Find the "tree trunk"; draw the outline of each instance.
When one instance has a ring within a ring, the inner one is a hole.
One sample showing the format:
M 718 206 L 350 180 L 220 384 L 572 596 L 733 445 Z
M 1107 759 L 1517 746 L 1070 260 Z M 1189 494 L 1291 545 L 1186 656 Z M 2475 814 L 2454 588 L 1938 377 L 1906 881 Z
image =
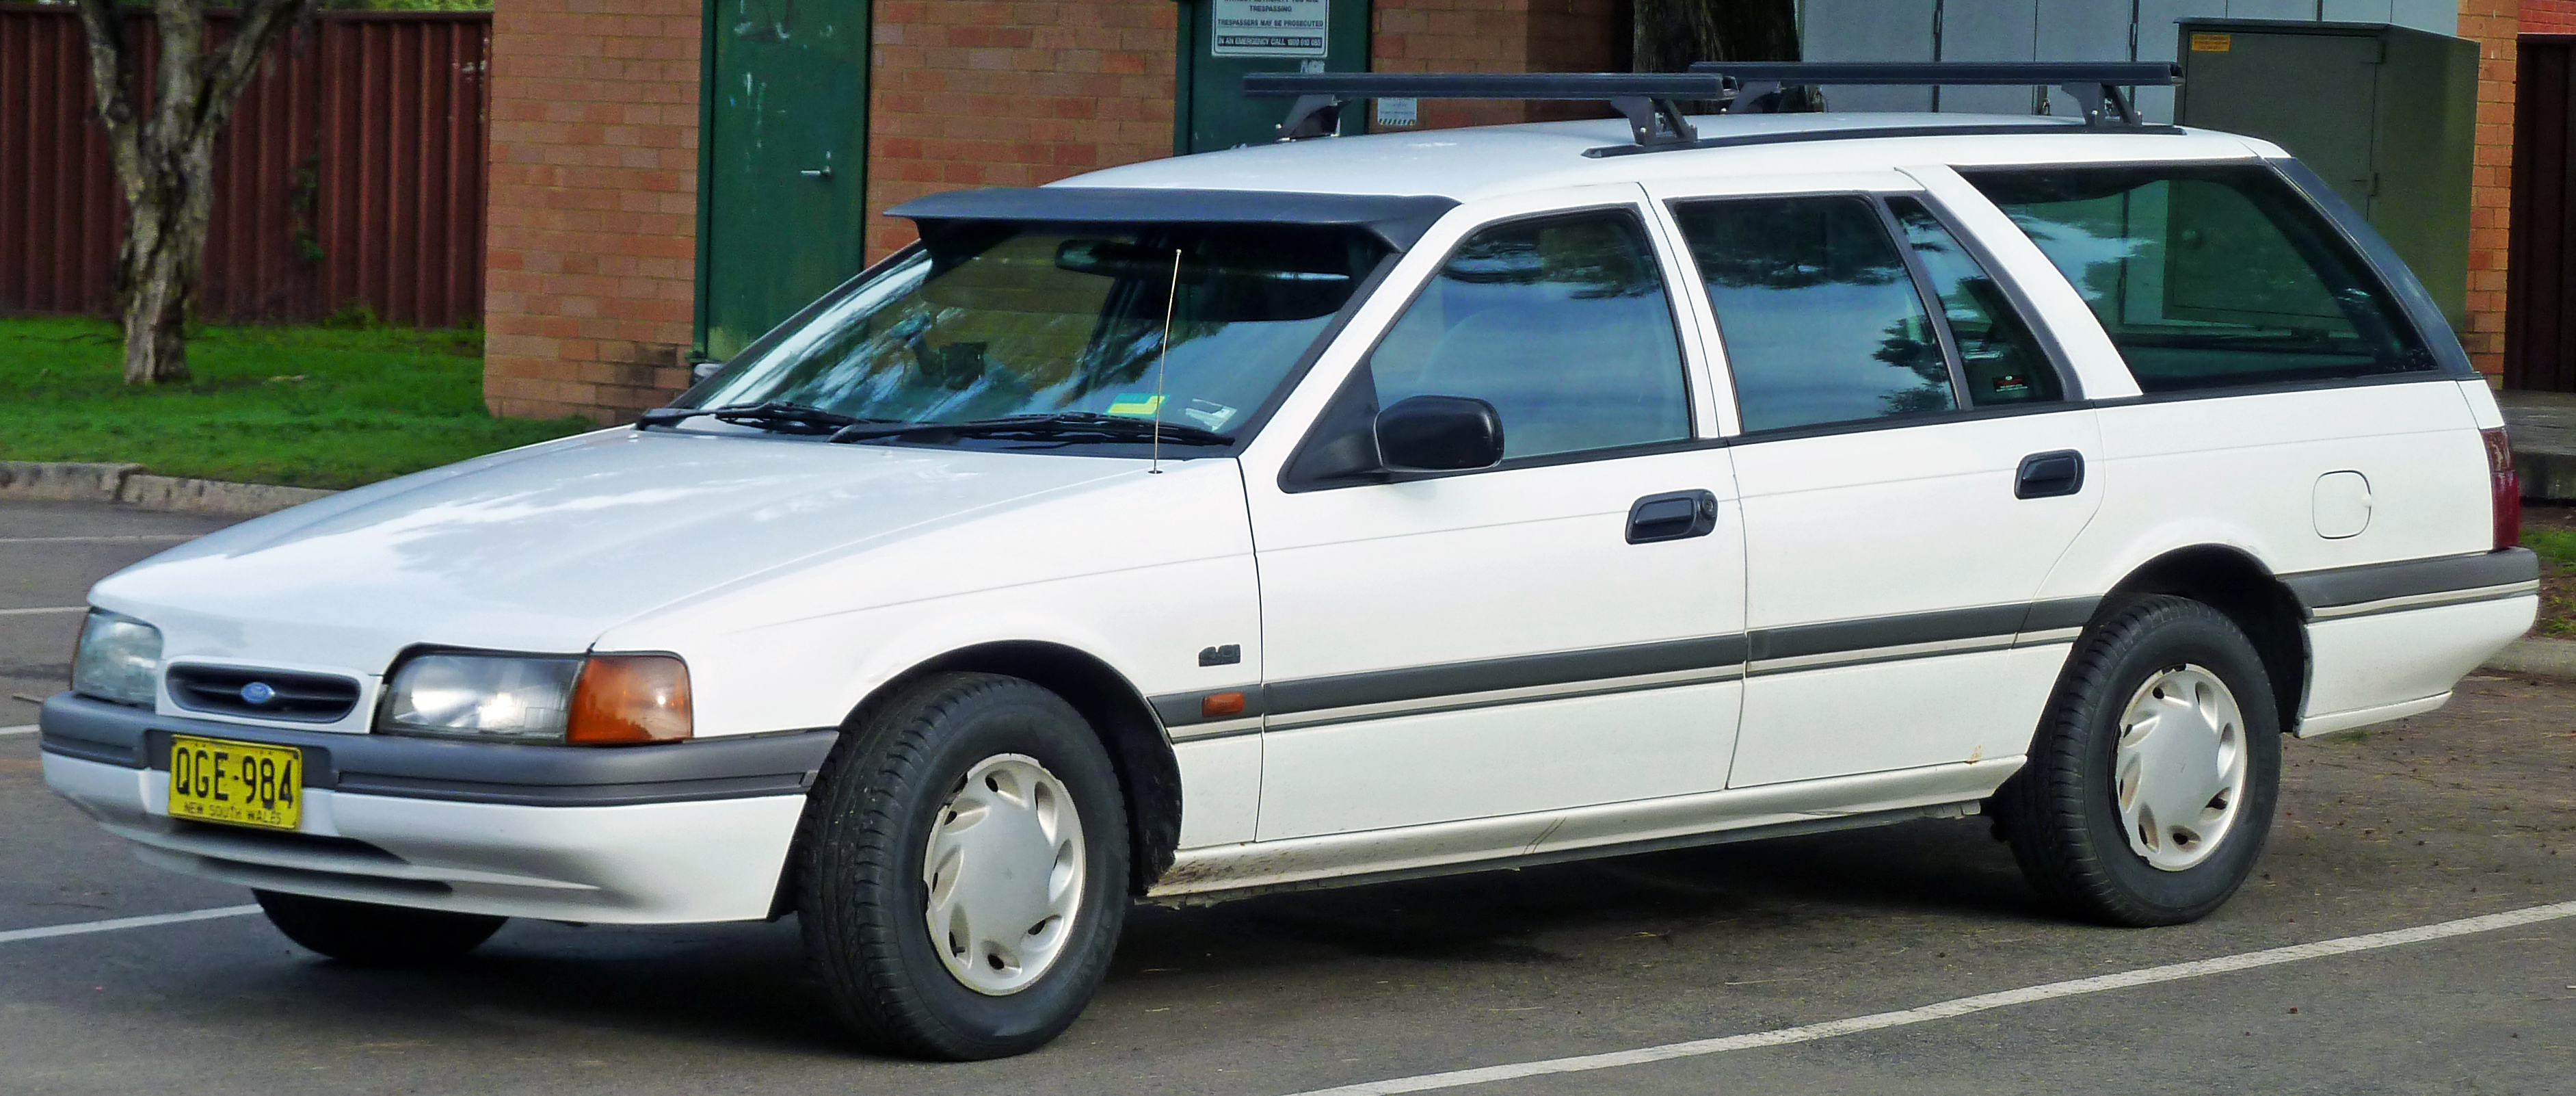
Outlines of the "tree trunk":
M 128 214 L 127 236 L 121 243 L 116 285 L 124 334 L 124 377 L 130 385 L 187 381 L 186 326 L 202 276 L 204 249 L 213 202 L 215 142 L 265 49 L 311 11 L 315 0 L 242 0 L 230 37 L 212 50 L 206 46 L 206 5 L 199 0 L 152 0 L 160 51 L 149 118 L 136 108 L 142 68 L 126 32 L 120 0 L 77 0 L 86 35 L 93 98 Z
M 1795 0 L 1633 0 L 1633 70 L 1640 72 L 1681 72 L 1697 61 L 1796 61 L 1800 56 Z
M 185 381 L 190 378 L 186 360 L 186 328 L 202 278 L 204 246 L 211 214 L 211 155 L 205 165 L 180 167 L 163 172 L 158 187 L 146 187 L 144 196 L 129 202 L 129 232 L 121 248 L 116 278 L 124 339 L 123 379 L 132 386 Z M 175 198 L 169 192 L 173 183 L 184 189 Z

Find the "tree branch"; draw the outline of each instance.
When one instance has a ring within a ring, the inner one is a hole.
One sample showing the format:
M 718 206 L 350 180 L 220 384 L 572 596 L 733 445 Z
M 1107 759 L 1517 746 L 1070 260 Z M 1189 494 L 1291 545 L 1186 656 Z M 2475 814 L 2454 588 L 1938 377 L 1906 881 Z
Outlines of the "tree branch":
M 125 34 L 126 25 L 117 0 L 78 0 L 78 12 L 84 27 L 95 111 L 107 135 L 112 160 L 119 180 L 134 179 L 140 158 L 138 125 L 132 95 L 135 61 L 128 51 Z
M 314 8 L 317 0 L 247 0 L 241 6 L 232 36 L 219 48 L 206 54 L 202 107 L 197 123 L 201 130 L 210 134 L 221 129 L 238 99 L 238 93 L 256 74 L 260 57 L 273 42 L 304 21 Z

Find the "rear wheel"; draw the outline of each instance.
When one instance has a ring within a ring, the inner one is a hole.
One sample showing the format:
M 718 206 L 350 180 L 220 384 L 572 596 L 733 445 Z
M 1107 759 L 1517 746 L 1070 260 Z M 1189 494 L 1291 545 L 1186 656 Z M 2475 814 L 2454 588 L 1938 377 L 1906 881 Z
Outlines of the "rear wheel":
M 506 922 L 504 917 L 442 912 L 260 890 L 252 893 L 270 922 L 294 943 L 336 960 L 366 966 L 427 966 L 456 959 L 483 943 Z
M 2198 601 L 2160 594 L 2125 605 L 2085 635 L 2064 674 L 2024 769 L 1997 794 L 1995 808 L 2026 877 L 2043 898 L 2079 917 L 2113 925 L 2148 926 L 2196 921 L 2224 903 L 2248 877 L 2268 835 L 2277 799 L 2280 738 L 2274 695 L 2258 654 L 2243 633 L 2227 616 Z
M 1073 1022 L 1100 985 L 1127 909 L 1128 844 L 1123 803 L 1111 762 L 1092 728 L 1058 695 L 1017 677 L 944 674 L 917 684 L 851 737 L 826 766 L 799 875 L 798 913 L 806 945 L 840 1019 L 861 1041 L 881 1049 L 924 1057 L 964 1060 L 1008 1056 L 1043 1046 Z

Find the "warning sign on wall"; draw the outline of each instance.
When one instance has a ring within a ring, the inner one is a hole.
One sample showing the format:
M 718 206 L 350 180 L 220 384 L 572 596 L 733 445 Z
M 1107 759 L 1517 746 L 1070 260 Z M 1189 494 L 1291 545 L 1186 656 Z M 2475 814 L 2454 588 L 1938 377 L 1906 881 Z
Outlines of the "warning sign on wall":
M 1267 57 L 1326 58 L 1329 35 L 1329 0 L 1214 0 L 1212 55 L 1222 57 Z

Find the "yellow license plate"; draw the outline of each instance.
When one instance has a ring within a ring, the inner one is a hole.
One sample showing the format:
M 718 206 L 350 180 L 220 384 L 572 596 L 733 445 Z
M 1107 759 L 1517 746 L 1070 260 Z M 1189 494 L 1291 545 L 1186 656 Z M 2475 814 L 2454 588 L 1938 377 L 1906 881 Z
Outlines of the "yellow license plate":
M 172 817 L 291 831 L 299 827 L 304 775 L 301 752 L 297 749 L 187 736 L 174 736 L 170 759 L 170 812 Z

